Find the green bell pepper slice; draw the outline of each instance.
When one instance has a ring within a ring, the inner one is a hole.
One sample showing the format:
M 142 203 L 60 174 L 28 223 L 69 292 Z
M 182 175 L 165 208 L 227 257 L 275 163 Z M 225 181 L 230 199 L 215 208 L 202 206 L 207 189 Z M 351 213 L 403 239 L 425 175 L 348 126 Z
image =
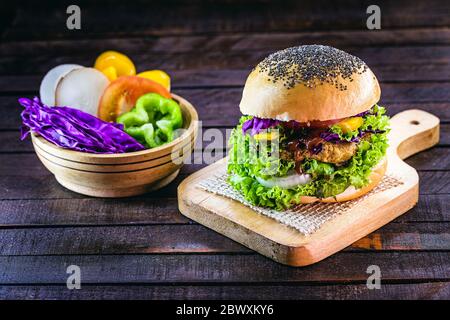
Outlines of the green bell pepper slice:
M 140 97 L 136 102 L 136 106 L 130 111 L 121 115 L 117 118 L 117 122 L 123 124 L 126 132 L 140 142 L 146 144 L 150 149 L 174 140 L 174 130 L 181 128 L 183 123 L 182 115 L 180 107 L 177 102 L 171 99 L 165 98 L 155 93 L 149 93 Z

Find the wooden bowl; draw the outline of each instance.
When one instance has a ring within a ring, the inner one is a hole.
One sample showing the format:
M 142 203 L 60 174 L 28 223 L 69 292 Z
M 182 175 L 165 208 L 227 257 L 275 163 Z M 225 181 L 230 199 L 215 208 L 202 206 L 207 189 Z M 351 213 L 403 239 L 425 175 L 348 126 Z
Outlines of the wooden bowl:
M 94 154 L 70 150 L 59 147 L 39 136 L 32 133 L 32 142 L 37 155 L 46 168 L 54 174 L 58 182 L 65 187 L 75 192 L 96 197 L 124 197 L 142 194 L 165 186 L 175 179 L 185 159 L 190 156 L 194 146 L 198 130 L 198 116 L 194 107 L 185 99 L 173 94 L 173 99 L 179 103 L 182 111 L 185 132 L 179 137 L 169 143 L 156 148 L 135 152 L 116 154 Z

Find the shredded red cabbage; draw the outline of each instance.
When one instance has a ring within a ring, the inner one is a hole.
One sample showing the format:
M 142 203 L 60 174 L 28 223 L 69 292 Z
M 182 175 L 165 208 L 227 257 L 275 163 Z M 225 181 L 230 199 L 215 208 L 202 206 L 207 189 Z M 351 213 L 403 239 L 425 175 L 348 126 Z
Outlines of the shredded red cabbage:
M 258 133 L 263 130 L 273 127 L 277 126 L 280 122 L 279 120 L 270 119 L 266 119 L 255 117 L 244 122 L 242 126 L 242 131 L 244 135 L 250 128 L 251 130 L 250 135 L 252 136 Z
M 21 139 L 24 140 L 31 132 L 35 132 L 47 140 L 61 147 L 73 150 L 91 153 L 121 153 L 138 151 L 146 148 L 122 130 L 124 125 L 106 122 L 80 110 L 68 107 L 49 107 L 43 104 L 37 96 L 33 100 L 26 98 L 19 99 L 19 103 L 25 108 L 21 114 L 23 124 L 21 128 Z
M 366 130 L 359 130 L 359 132 L 357 136 L 353 137 L 349 140 L 341 140 L 338 134 L 327 131 L 321 133 L 320 136 L 323 139 L 328 142 L 336 143 L 349 142 L 353 142 L 357 143 L 360 142 L 360 138 L 365 134 L 369 133 L 380 134 L 378 133 L 383 133 L 386 131 L 377 129 L 377 130 L 368 129 Z
M 372 113 L 372 109 L 369 109 L 369 110 L 362 112 L 353 116 L 354 117 L 363 117 L 367 115 Z
M 320 135 L 321 138 L 328 142 L 334 142 L 340 140 L 339 136 L 338 134 L 326 131 L 324 133 L 323 131 Z

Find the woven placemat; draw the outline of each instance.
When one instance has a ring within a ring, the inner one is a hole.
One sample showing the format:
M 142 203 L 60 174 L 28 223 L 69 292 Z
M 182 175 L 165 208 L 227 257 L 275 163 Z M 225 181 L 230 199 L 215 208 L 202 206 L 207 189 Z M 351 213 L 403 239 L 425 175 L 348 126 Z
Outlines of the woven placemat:
M 197 186 L 203 190 L 229 198 L 238 201 L 259 213 L 274 219 L 281 223 L 291 227 L 306 235 L 310 235 L 316 231 L 326 222 L 340 214 L 344 213 L 352 208 L 357 204 L 373 194 L 397 187 L 403 184 L 402 181 L 392 176 L 386 175 L 384 177 L 377 187 L 367 194 L 357 199 L 349 201 L 337 203 L 320 203 L 302 204 L 285 211 L 281 211 L 255 206 L 246 201 L 241 194 L 231 187 L 226 181 L 228 175 L 225 173 L 220 175 L 215 175 L 199 182 Z

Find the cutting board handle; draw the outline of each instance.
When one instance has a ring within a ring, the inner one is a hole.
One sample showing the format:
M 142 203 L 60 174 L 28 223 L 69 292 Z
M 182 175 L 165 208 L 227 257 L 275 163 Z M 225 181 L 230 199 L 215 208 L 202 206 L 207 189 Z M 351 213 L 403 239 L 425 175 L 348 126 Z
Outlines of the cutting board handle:
M 389 134 L 389 148 L 392 152 L 396 152 L 401 159 L 404 159 L 426 149 L 430 148 L 439 142 L 439 118 L 425 111 L 416 109 L 411 109 L 399 113 L 391 118 L 391 131 Z

